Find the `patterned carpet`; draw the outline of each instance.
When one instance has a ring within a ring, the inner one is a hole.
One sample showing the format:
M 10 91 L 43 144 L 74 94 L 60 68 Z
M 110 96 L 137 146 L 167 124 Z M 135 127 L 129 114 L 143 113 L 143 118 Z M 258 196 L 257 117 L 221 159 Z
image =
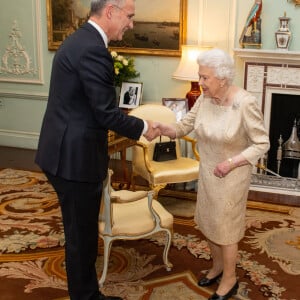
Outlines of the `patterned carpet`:
M 9 169 L 2 169 L 0 173 L 0 296 L 3 300 L 41 300 L 68 299 L 67 295 L 64 266 L 64 238 L 59 207 L 55 193 L 42 173 Z M 180 206 L 173 204 L 179 200 L 164 200 L 166 207 L 175 214 L 174 237 L 170 253 L 170 260 L 175 267 L 168 273 L 164 268 L 162 258 L 164 235 L 157 235 L 140 241 L 121 241 L 113 244 L 107 279 L 101 292 L 110 295 L 118 295 L 127 300 L 207 299 L 216 289 L 216 285 L 206 288 L 198 288 L 197 281 L 210 266 L 210 254 L 204 237 L 195 229 L 192 217 L 181 217 L 179 212 L 186 206 L 192 205 L 191 200 Z M 241 241 L 238 262 L 238 273 L 240 288 L 234 299 L 291 300 L 300 299 L 299 279 L 300 271 L 300 208 L 267 204 L 256 202 L 249 202 L 246 221 L 246 237 Z M 97 263 L 98 271 L 101 275 L 102 265 L 102 246 L 99 242 L 99 259 Z

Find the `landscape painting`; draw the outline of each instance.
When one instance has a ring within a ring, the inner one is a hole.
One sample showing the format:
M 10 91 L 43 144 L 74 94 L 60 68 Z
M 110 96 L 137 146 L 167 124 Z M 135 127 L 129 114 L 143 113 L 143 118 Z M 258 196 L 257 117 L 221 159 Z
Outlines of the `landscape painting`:
M 172 56 L 181 56 L 181 45 L 185 43 L 186 33 L 186 16 L 187 0 L 139 0 L 134 3 L 136 3 L 136 10 L 134 20 L 134 28 L 125 32 L 124 36 L 122 41 L 111 41 L 109 45 L 110 49 L 122 53 Z M 90 0 L 47 0 L 48 38 L 48 50 L 56 50 L 64 39 L 82 25 L 88 18 L 90 6 Z
M 136 14 L 134 18 L 134 26 L 133 30 L 129 30 L 125 33 L 122 41 L 113 41 L 108 45 L 116 51 L 128 53 L 156 55 L 180 56 L 181 52 L 181 45 L 185 42 L 186 28 L 186 10 L 187 0 L 154 0 L 150 1 L 146 0 L 136 1 Z
M 81 26 L 88 19 L 90 7 L 90 0 L 47 0 L 47 8 L 48 42 L 48 50 L 56 50 L 60 45 L 65 38 Z

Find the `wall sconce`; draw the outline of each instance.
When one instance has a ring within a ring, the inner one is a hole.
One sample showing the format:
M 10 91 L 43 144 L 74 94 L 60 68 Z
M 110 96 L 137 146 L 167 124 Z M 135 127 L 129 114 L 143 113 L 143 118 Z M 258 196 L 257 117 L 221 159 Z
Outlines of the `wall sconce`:
M 208 50 L 212 48 L 211 46 L 187 45 L 182 45 L 182 53 L 180 62 L 177 69 L 173 74 L 172 78 L 180 80 L 191 81 L 191 90 L 187 92 L 186 97 L 188 100 L 188 106 L 190 110 L 197 99 L 201 94 L 199 83 L 198 67 L 197 60 L 198 55 L 202 52 Z

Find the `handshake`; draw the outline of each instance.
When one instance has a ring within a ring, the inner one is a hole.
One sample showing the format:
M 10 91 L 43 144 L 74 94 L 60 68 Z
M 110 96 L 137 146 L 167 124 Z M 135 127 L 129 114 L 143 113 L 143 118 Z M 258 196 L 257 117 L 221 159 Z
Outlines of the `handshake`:
M 176 132 L 175 127 L 171 124 L 165 124 L 155 121 L 153 121 L 147 120 L 148 128 L 147 132 L 144 135 L 145 138 L 149 141 L 151 141 L 157 137 L 161 135 L 167 136 L 171 138 L 172 139 L 176 138 Z

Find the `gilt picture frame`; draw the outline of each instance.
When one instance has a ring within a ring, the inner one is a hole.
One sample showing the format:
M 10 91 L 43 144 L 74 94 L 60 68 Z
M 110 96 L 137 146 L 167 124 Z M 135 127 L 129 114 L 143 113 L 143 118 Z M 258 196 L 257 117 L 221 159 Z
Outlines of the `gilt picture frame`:
M 143 83 L 139 82 L 122 82 L 120 94 L 119 105 L 119 107 L 128 109 L 132 109 L 137 107 L 141 104 L 142 98 L 142 91 Z
M 68 0 L 63 0 L 59 1 L 55 0 L 46 0 L 47 18 L 48 45 L 48 50 L 57 50 L 65 38 L 76 30 L 84 23 L 88 20 L 90 8 L 90 1 L 80 0 L 76 1 Z
M 110 49 L 122 53 L 145 55 L 172 56 L 181 56 L 181 45 L 186 42 L 186 34 L 187 0 L 140 0 L 136 2 L 136 10 L 133 29 L 125 32 L 122 41 L 112 41 L 109 45 Z
M 176 116 L 176 121 L 181 121 L 181 120 L 187 113 L 189 111 L 188 106 L 188 100 L 185 98 L 162 98 L 162 104 L 166 106 L 172 110 Z
M 122 41 L 111 41 L 108 48 L 119 53 L 146 55 L 171 56 L 181 56 L 181 45 L 186 42 L 186 30 L 187 0 L 140 0 L 136 2 L 136 7 L 134 21 L 134 26 L 132 30 L 127 30 L 124 35 Z M 56 1 L 54 0 L 46 0 L 47 14 L 48 50 L 57 50 L 65 38 L 86 22 L 89 16 L 89 1 L 81 0 L 74 1 L 68 0 Z M 62 1 L 65 5 L 60 5 Z

